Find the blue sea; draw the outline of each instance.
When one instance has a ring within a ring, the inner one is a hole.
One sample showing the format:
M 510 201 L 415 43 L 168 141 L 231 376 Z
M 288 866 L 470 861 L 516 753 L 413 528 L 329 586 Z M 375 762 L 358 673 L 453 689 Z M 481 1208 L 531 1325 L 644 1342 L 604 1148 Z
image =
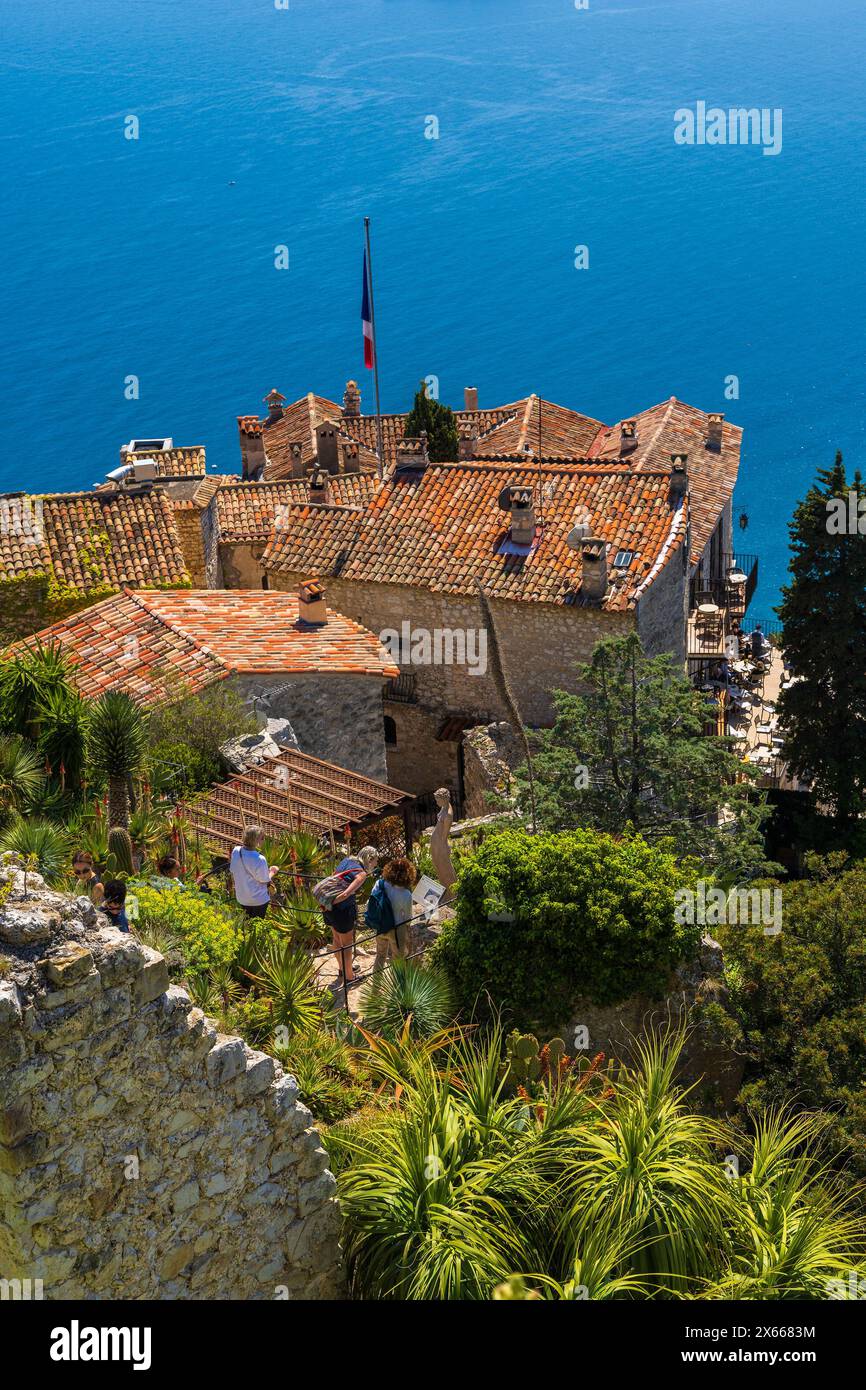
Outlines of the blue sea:
M 3 159 L 1 489 L 62 490 L 101 481 L 127 439 L 169 433 L 178 444 L 205 443 L 211 468 L 237 469 L 236 414 L 254 411 L 274 385 L 292 399 L 311 389 L 339 399 L 347 377 L 363 377 L 364 409 L 373 409 L 371 382 L 362 365 L 359 313 L 363 215 L 371 216 L 383 409 L 405 409 L 420 377 L 437 376 L 441 398 L 457 406 L 468 383 L 488 406 L 534 391 L 609 422 L 674 394 L 745 426 L 744 457 L 736 504 L 750 519 L 740 548 L 761 555 L 761 583 L 753 611 L 770 616 L 787 563 L 787 518 L 815 472 L 841 448 L 852 465 L 863 463 L 866 300 L 862 259 L 866 228 L 866 8 L 862 0 L 596 0 L 579 10 L 573 0 L 288 0 L 112 0 L 54 4 L 0 0 L 0 136 Z M 696 105 L 782 109 L 783 149 L 774 157 L 753 146 L 675 145 L 674 111 Z M 589 247 L 589 269 L 575 269 L 575 246 Z M 288 270 L 274 266 L 278 246 L 288 248 Z

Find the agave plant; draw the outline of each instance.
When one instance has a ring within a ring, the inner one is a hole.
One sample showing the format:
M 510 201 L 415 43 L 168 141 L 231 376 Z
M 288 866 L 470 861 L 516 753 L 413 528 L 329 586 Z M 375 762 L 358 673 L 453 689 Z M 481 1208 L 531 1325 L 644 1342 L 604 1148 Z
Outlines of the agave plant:
M 53 823 L 34 818 L 17 816 L 0 835 L 0 851 L 14 851 L 27 860 L 32 859 L 42 875 L 49 884 L 57 884 L 62 881 L 67 866 L 68 844 L 66 832 Z
M 271 925 L 286 933 L 295 944 L 311 948 L 330 940 L 330 929 L 324 923 L 320 906 L 310 891 L 302 889 L 280 905 L 271 909 L 268 919 Z
M 435 968 L 426 966 L 419 961 L 397 958 L 387 968 L 376 973 L 362 994 L 359 1009 L 368 1027 L 390 1038 L 396 1037 L 407 1023 L 411 1036 L 428 1037 L 442 1027 L 452 1013 L 451 989 L 447 977 Z
M 35 750 L 18 734 L 0 736 L 0 823 L 14 813 L 22 810 L 36 800 L 43 791 L 46 779 L 41 760 Z
M 37 641 L 33 646 L 26 648 L 0 664 L 0 711 L 3 728 L 37 741 L 44 716 L 54 694 L 65 694 L 71 700 L 75 700 L 75 689 L 72 677 L 72 664 L 60 644 L 54 641 L 43 644 Z
M 63 685 L 57 685 L 49 689 L 38 714 L 38 750 L 58 779 L 62 789 L 76 792 L 81 785 L 84 767 L 85 730 L 87 703 L 78 692 Z
M 269 936 L 260 947 L 257 954 L 255 968 L 243 970 L 272 1008 L 274 1026 L 286 1029 L 290 1035 L 298 1031 L 307 1031 L 321 1022 L 323 1011 L 321 993 L 314 983 L 313 966 L 306 954 L 295 949 L 290 940 Z
M 290 863 L 294 871 L 306 883 L 325 874 L 331 856 L 323 847 L 318 837 L 310 831 L 296 830 L 286 835 L 282 842 L 288 850 Z

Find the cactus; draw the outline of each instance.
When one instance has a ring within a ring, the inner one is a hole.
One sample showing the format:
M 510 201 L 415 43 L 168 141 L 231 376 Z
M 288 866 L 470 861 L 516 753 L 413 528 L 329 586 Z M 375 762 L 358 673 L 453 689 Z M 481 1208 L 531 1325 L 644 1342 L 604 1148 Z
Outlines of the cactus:
M 108 839 L 109 856 L 114 865 L 115 872 L 129 876 L 134 873 L 133 846 L 129 833 L 125 828 L 115 827 L 109 830 Z
M 562 1073 L 570 1064 L 564 1041 L 558 1037 L 553 1038 L 543 1048 L 539 1047 L 538 1039 L 532 1034 L 523 1034 L 513 1031 L 506 1040 L 506 1056 L 500 1067 L 500 1074 L 507 1090 L 516 1092 L 521 1086 L 525 1091 L 540 1080 L 549 1078 L 556 1082 Z

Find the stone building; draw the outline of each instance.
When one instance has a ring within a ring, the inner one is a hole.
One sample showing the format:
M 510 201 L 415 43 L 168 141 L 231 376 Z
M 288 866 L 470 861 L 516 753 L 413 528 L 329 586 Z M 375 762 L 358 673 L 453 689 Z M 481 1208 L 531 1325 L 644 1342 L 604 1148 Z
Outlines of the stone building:
M 253 1051 L 238 1037 L 220 1035 L 182 988 L 170 985 L 164 957 L 116 929 L 85 899 L 49 892 L 39 876 L 14 868 L 6 855 L 0 878 L 12 891 L 0 908 L 0 1063 L 0 1275 L 7 1280 L 40 1280 L 45 1299 L 326 1299 L 343 1295 L 336 1186 L 310 1112 L 299 1102 L 297 1083 L 267 1054 Z
M 146 704 L 176 700 L 220 681 L 229 681 L 260 719 L 288 719 L 303 752 L 385 782 L 387 778 L 382 699 L 384 683 L 400 673 L 373 633 L 325 605 L 322 594 L 308 586 L 293 594 L 253 591 L 124 591 L 24 641 L 56 642 L 69 655 L 81 693 L 94 698 L 107 689 L 124 689 Z

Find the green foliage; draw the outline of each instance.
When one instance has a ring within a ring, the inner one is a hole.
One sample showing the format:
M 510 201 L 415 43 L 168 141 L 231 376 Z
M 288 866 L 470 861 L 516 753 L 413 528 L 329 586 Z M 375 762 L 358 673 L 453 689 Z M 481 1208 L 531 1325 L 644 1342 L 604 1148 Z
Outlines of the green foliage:
M 577 668 L 585 692 L 577 696 L 560 690 L 552 692 L 556 715 L 554 727 L 533 734 L 537 750 L 533 759 L 538 825 L 545 830 L 587 827 L 618 835 L 627 824 L 651 840 L 670 838 L 678 856 L 699 854 L 720 873 L 746 878 L 768 872 L 763 849 L 762 823 L 768 812 L 748 782 L 733 780 L 748 775 L 745 766 L 730 750 L 728 741 L 704 733 L 707 720 L 706 700 L 674 666 L 671 656 L 646 657 L 635 634 L 603 640 L 596 645 L 591 662 Z M 720 832 L 717 813 L 725 806 L 733 813 L 733 828 Z M 525 767 L 516 774 L 525 793 L 528 786 Z
M 87 757 L 91 766 L 107 778 L 109 790 L 109 826 L 127 827 L 129 815 L 128 783 L 143 768 L 148 736 L 148 718 L 142 706 L 123 690 L 108 690 L 93 703 L 88 713 L 86 736 Z
M 53 695 L 73 700 L 76 694 L 72 676 L 73 669 L 68 657 L 59 643 L 51 642 L 44 645 L 37 643 L 0 662 L 0 729 L 20 734 L 35 742 L 38 738 L 43 718 Z
M 297 1032 L 306 1032 L 321 1024 L 325 1005 L 322 991 L 316 986 L 313 965 L 305 953 L 297 950 L 289 939 L 277 938 L 269 935 L 264 941 L 260 938 L 255 967 L 246 972 L 262 997 L 268 1001 L 272 1015 L 273 1026 L 287 1030 L 290 1036 Z
M 534 1034 L 521 1034 L 515 1030 L 507 1036 L 505 1047 L 505 1056 L 500 1071 L 505 1090 L 510 1094 L 516 1094 L 521 1087 L 525 1093 L 536 1096 L 539 1081 L 556 1086 L 573 1063 L 566 1053 L 566 1045 L 562 1038 L 556 1036 L 541 1048 Z
M 46 780 L 41 761 L 34 749 L 19 734 L 0 735 L 0 825 L 4 824 L 14 812 L 20 812 L 29 807 L 42 791 Z
M 134 871 L 133 844 L 128 830 L 116 825 L 108 831 L 108 849 L 109 857 L 113 862 L 114 870 L 122 876 L 130 876 Z
M 180 888 L 156 889 L 138 882 L 130 886 L 138 898 L 140 923 L 144 929 L 158 929 L 168 933 L 180 943 L 189 972 L 194 975 L 208 972 L 233 961 L 238 945 L 239 935 L 236 918 L 230 909 L 214 902 L 211 895 Z
M 846 1145 L 855 1171 L 866 1176 L 866 864 L 860 862 L 843 871 L 844 855 L 823 862 L 819 878 L 788 884 L 783 889 L 781 934 L 769 938 L 758 928 L 728 926 L 719 930 L 726 960 L 726 977 L 744 1036 L 748 1061 L 741 1102 L 755 1109 L 785 1104 L 825 1110 L 832 1116 L 836 1146 Z
M 518 1026 L 555 1025 L 568 1017 L 575 998 L 584 995 L 600 1004 L 615 1003 L 639 989 L 656 995 L 663 991 L 673 966 L 696 951 L 701 928 L 674 922 L 675 891 L 682 879 L 672 855 L 635 837 L 618 841 L 590 830 L 533 836 L 522 830 L 510 830 L 487 838 L 459 875 L 455 918 L 445 924 L 433 951 L 433 960 L 444 967 L 455 986 L 457 1001 L 468 1010 L 487 1007 L 481 995 L 488 990 L 495 1004 L 508 1012 Z
M 177 790 L 204 790 L 226 776 L 226 766 L 219 752 L 220 746 L 230 739 L 257 732 L 257 723 L 237 692 L 224 680 L 192 695 L 177 679 L 166 673 L 166 700 L 151 712 L 149 732 L 150 740 L 149 761 L 155 770 L 167 764 Z
M 32 859 L 38 870 L 49 885 L 60 884 L 66 871 L 68 855 L 68 838 L 66 832 L 55 824 L 32 817 L 16 816 L 0 836 L 0 851 L 12 851 L 18 853 L 24 860 Z
M 341 1120 L 356 1111 L 370 1099 L 370 1083 L 359 1052 L 322 1027 L 309 1032 L 294 1034 L 286 1044 L 274 1047 L 274 1054 L 285 1068 L 298 1082 L 300 1098 L 318 1120 L 328 1124 Z
M 389 965 L 375 974 L 362 993 L 359 1010 L 367 1027 L 393 1040 L 406 1028 L 411 1037 L 430 1037 L 446 1024 L 452 1013 L 452 992 L 447 976 L 441 971 L 420 961 L 399 958 L 391 961 Z
M 451 408 L 428 396 L 425 383 L 421 381 L 407 419 L 405 437 L 416 438 L 424 431 L 427 435 L 429 459 L 434 462 L 457 461 L 459 456 L 459 440 L 456 418 Z
M 866 643 L 866 535 L 834 529 L 828 501 L 843 499 L 846 516 L 849 489 L 860 499 L 866 498 L 866 489 L 858 473 L 848 481 L 840 454 L 832 469 L 820 471 L 816 482 L 796 509 L 790 527 L 789 579 L 778 611 L 783 624 L 782 644 L 787 660 L 801 679 L 781 692 L 776 709 L 785 737 L 783 756 L 796 775 L 812 784 L 819 799 L 835 812 L 842 833 L 851 833 L 866 810 L 866 661 L 862 658 Z
M 719 1298 L 734 1286 L 746 1297 L 822 1299 L 828 1296 L 828 1281 L 862 1264 L 864 1227 L 820 1157 L 821 1116 L 793 1120 L 776 1114 L 734 1150 L 742 1155 L 742 1176 L 728 1177 L 723 1160 L 736 1140 L 730 1130 L 704 1115 L 691 1113 L 674 1078 L 683 1038 L 679 1035 L 640 1047 L 635 1065 L 611 1078 L 571 1071 L 537 1103 L 505 1095 L 500 1070 L 502 1036 L 495 1026 L 485 1037 L 453 1041 L 444 1057 L 428 1052 L 404 1053 L 400 1072 L 388 1057 L 370 1056 L 371 1070 L 400 1083 L 396 1101 L 325 1136 L 337 1173 L 345 1227 L 343 1243 L 354 1293 L 366 1299 L 457 1300 L 522 1297 L 531 1289 L 545 1298 Z

